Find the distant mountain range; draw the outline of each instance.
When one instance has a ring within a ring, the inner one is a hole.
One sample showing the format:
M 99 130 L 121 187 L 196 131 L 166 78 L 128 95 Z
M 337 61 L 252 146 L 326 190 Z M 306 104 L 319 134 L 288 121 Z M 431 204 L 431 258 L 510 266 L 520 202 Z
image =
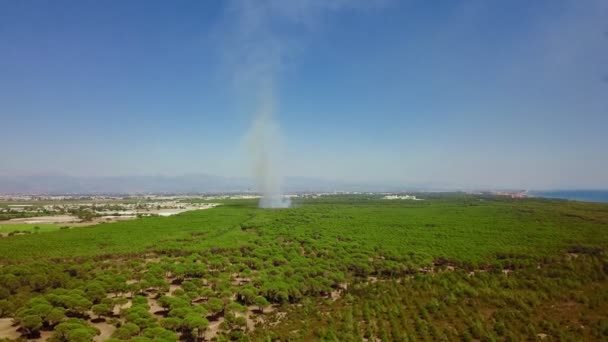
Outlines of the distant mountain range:
M 56 174 L 45 174 L 47 175 L 24 176 L 0 176 L 0 193 L 5 194 L 124 194 L 151 193 L 209 193 L 232 192 L 255 192 L 255 183 L 252 179 L 246 178 L 225 177 L 205 174 L 190 174 L 178 176 L 164 176 L 160 175 L 138 176 L 81 177 Z M 428 189 L 421 186 L 409 187 L 376 183 L 352 183 L 340 181 L 332 181 L 298 177 L 288 177 L 285 181 L 285 192 L 304 192 L 321 191 L 325 192 L 338 191 L 398 191 Z
M 147 176 L 117 176 L 95 177 L 80 177 L 55 174 L 51 175 L 19 176 L 0 176 L 0 193 L 50 194 L 82 194 L 105 193 L 125 194 L 140 193 L 186 193 L 243 191 L 252 190 L 253 183 L 249 179 L 223 177 L 203 174 L 172 176 L 153 175 Z

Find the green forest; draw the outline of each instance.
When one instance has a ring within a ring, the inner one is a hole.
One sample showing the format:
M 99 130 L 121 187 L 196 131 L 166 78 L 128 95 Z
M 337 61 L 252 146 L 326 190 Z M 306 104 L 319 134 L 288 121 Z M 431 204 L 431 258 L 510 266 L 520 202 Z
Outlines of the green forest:
M 133 220 L 62 229 L 27 229 L 29 234 L 14 234 L 0 237 L 0 340 L 99 341 L 431 341 L 608 340 L 608 204 L 539 199 L 511 199 L 500 196 L 453 194 L 420 194 L 421 201 L 385 200 L 375 195 L 340 195 L 301 199 L 288 209 L 258 209 L 256 200 L 227 200 L 213 209 L 192 211 L 169 217 L 144 217 Z

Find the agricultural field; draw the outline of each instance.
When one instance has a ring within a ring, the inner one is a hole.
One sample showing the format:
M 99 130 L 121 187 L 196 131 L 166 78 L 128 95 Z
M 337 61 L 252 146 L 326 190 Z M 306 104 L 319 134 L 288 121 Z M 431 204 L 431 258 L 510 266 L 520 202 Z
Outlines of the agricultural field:
M 44 232 L 49 232 L 54 231 L 60 229 L 60 226 L 55 224 L 4 224 L 0 223 L 0 234 L 4 234 L 7 235 L 11 233 L 16 234 L 22 233 L 23 234 L 35 233 Z
M 0 339 L 66 341 L 165 341 L 188 340 L 246 341 L 303 340 L 353 341 L 476 340 L 490 341 L 545 340 L 608 340 L 608 205 L 540 199 L 508 199 L 503 197 L 456 194 L 420 194 L 422 201 L 386 200 L 374 195 L 340 196 L 300 199 L 289 209 L 257 209 L 257 200 L 224 200 L 213 209 L 191 211 L 168 217 L 152 217 L 36 233 L 5 236 L 0 239 Z

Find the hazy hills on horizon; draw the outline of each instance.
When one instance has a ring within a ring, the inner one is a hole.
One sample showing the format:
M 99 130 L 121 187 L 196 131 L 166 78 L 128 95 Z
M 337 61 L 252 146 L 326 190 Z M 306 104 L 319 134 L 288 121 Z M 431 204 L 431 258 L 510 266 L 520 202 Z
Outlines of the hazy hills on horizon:
M 88 176 L 77 176 L 53 173 L 32 175 L 8 175 L 0 173 L 0 194 L 143 194 L 160 193 L 175 194 L 257 192 L 254 178 L 220 176 L 202 173 L 169 176 L 165 175 Z M 385 192 L 484 191 L 521 191 L 527 189 L 495 186 L 474 186 L 458 185 L 445 182 L 419 183 L 401 183 L 385 181 L 361 182 L 323 179 L 304 177 L 286 177 L 284 183 L 284 193 L 301 192 Z M 529 189 L 531 194 L 547 192 L 580 190 L 608 192 L 605 188 L 591 189 L 583 189 L 568 187 L 561 189 Z
M 111 194 L 164 193 L 209 193 L 232 192 L 256 192 L 255 183 L 253 179 L 241 177 L 227 177 L 200 173 L 175 176 L 157 175 L 105 176 L 86 177 L 57 174 L 47 174 L 20 176 L 12 176 L 0 175 L 0 194 Z M 341 181 L 334 181 L 301 177 L 286 177 L 284 187 L 285 192 L 332 191 L 400 191 L 429 190 L 435 188 L 428 185 L 401 185 L 378 183 L 361 183 Z

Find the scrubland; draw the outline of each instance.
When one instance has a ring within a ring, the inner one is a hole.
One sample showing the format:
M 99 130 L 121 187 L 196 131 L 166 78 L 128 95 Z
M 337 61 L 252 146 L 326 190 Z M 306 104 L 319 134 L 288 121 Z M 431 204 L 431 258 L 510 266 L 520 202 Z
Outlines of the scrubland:
M 170 217 L 147 217 L 126 221 L 0 238 L 0 317 L 5 317 L 0 334 L 17 339 L 48 339 L 55 341 L 124 340 L 140 341 L 211 340 L 316 340 L 349 341 L 440 340 L 608 339 L 608 205 L 536 199 L 514 200 L 488 196 L 480 197 L 459 194 L 425 195 L 423 201 L 383 200 L 378 196 L 334 196 L 304 200 L 289 209 L 273 210 L 258 209 L 254 200 L 228 200 L 214 209 L 188 212 Z

